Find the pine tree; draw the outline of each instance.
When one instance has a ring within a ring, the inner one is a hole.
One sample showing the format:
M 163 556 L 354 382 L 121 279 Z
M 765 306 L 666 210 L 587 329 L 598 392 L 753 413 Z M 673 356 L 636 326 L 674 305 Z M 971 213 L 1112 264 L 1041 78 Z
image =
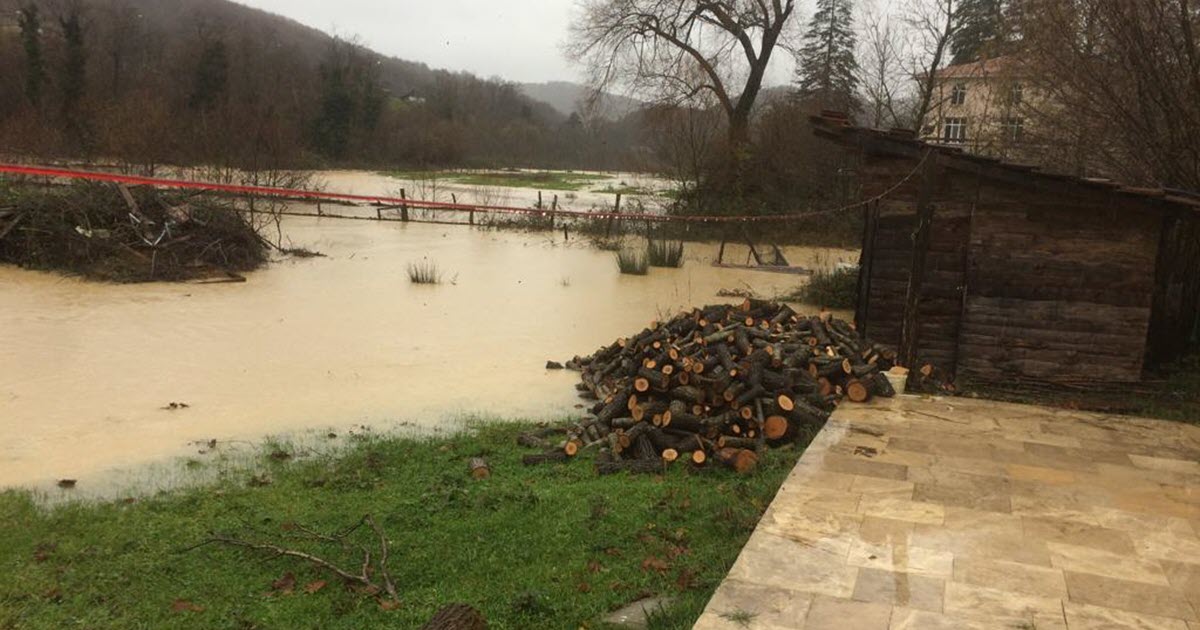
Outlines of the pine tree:
M 961 0 L 955 12 L 955 20 L 958 26 L 951 40 L 952 64 L 960 64 L 975 61 L 986 55 L 993 57 L 1001 54 L 1000 47 L 1004 41 L 1004 17 L 1006 8 L 1004 0 Z
M 859 110 L 857 94 L 859 67 L 855 57 L 856 43 L 852 11 L 852 0 L 817 0 L 815 12 L 803 37 L 801 50 L 797 53 L 796 81 L 798 85 L 800 97 L 821 107 L 851 112 Z

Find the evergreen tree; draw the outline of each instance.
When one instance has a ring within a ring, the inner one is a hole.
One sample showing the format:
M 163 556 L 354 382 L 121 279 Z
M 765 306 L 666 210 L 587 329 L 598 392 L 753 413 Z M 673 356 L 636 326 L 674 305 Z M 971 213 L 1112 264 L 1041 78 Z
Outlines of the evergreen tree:
M 852 11 L 852 0 L 817 0 L 815 12 L 803 37 L 801 50 L 797 53 L 796 80 L 798 84 L 800 97 L 822 107 L 852 112 L 860 109 L 856 93 L 859 81 L 858 76 L 859 67 L 855 57 L 856 41 Z
M 975 61 L 986 55 L 992 57 L 1002 54 L 1000 47 L 1004 41 L 1004 16 L 1006 3 L 1002 0 L 961 0 L 955 12 L 955 20 L 958 26 L 951 40 L 952 64 L 960 64 Z
M 19 9 L 19 25 L 25 56 L 25 91 L 26 97 L 31 104 L 36 106 L 40 103 L 43 83 L 45 79 L 45 70 L 42 51 L 41 38 L 41 23 L 39 11 L 37 5 L 29 4 Z

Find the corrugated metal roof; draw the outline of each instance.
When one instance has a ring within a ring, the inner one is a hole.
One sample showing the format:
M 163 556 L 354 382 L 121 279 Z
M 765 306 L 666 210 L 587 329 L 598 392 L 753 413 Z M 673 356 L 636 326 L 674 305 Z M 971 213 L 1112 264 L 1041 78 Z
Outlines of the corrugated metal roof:
M 979 167 L 997 169 L 1006 173 L 1031 178 L 1031 184 L 1037 180 L 1063 182 L 1076 185 L 1089 190 L 1099 190 L 1182 207 L 1200 213 L 1200 193 L 1173 189 L 1129 186 L 1108 179 L 1082 177 L 1040 170 L 1038 166 L 1005 161 L 993 157 L 971 154 L 958 147 L 952 147 L 930 143 L 917 139 L 911 130 L 884 130 L 855 126 L 846 114 L 833 111 L 825 111 L 810 118 L 816 133 L 845 145 L 864 146 L 863 140 L 875 140 L 893 145 L 897 152 L 920 150 L 932 150 Z M 951 168 L 955 168 L 955 164 L 947 164 Z

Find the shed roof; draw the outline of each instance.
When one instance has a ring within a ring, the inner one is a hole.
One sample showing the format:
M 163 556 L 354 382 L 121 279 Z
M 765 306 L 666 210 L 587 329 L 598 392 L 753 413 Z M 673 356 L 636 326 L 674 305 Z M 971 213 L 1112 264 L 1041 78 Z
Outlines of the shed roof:
M 1014 55 L 1006 55 L 990 58 L 984 58 L 976 61 L 943 67 L 936 72 L 935 76 L 939 79 L 966 78 L 1015 78 L 1022 74 L 1023 70 L 1020 58 Z
M 920 159 L 930 150 L 937 154 L 942 165 L 950 169 L 967 172 L 1023 186 L 1065 186 L 1074 188 L 1081 192 L 1094 192 L 1107 193 L 1145 202 L 1148 207 L 1185 210 L 1200 214 L 1200 193 L 1174 189 L 1130 186 L 1107 179 L 1081 177 L 1042 170 L 1037 166 L 1006 161 L 991 157 L 969 153 L 961 148 L 931 143 L 917 139 L 911 130 L 901 129 L 884 130 L 855 126 L 844 113 L 826 111 L 809 117 L 816 134 L 846 146 L 852 146 L 872 154 Z

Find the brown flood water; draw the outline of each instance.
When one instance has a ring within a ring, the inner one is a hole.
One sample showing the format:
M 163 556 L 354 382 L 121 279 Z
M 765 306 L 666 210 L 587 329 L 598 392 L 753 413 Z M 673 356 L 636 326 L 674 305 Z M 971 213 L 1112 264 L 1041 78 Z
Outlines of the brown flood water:
M 712 267 L 715 245 L 689 245 L 684 269 L 655 269 L 646 277 L 620 276 L 611 253 L 591 249 L 580 239 L 564 244 L 561 235 L 484 231 L 462 227 L 295 218 L 284 223 L 287 240 L 328 254 L 328 258 L 277 261 L 239 285 L 103 285 L 0 266 L 0 485 L 48 488 L 59 478 L 78 478 L 81 485 L 196 450 L 194 441 L 260 440 L 267 436 L 365 425 L 384 430 L 405 422 L 426 430 L 455 423 L 472 414 L 495 418 L 552 418 L 575 412 L 574 373 L 544 371 L 544 362 L 586 353 L 687 306 L 716 302 L 718 289 L 750 287 L 767 296 L 797 286 L 801 277 Z M 856 260 L 854 251 L 787 248 L 792 263 L 811 266 Z M 405 266 L 426 256 L 439 264 L 447 279 L 440 287 L 410 285 Z M 161 407 L 177 400 L 191 407 L 167 412 Z

